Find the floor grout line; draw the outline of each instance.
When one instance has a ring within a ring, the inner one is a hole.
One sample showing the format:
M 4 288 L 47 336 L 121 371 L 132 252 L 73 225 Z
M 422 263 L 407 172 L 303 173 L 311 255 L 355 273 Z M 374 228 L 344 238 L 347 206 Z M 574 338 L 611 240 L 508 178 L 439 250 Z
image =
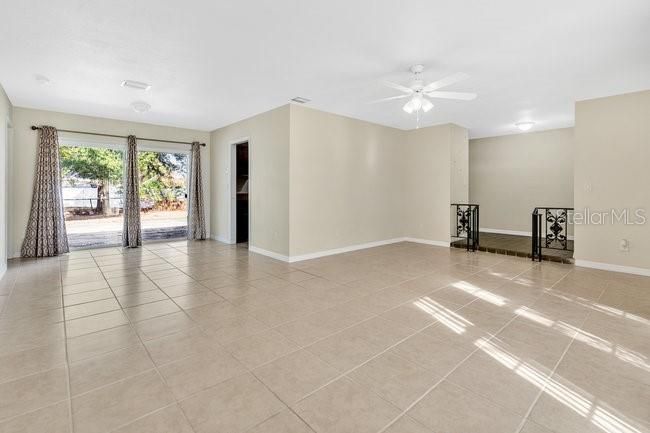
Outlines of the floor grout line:
M 278 331 L 284 338 L 298 346 L 298 349 L 286 353 L 256 366 L 255 369 L 261 368 L 278 360 L 279 359 L 302 350 L 307 350 L 311 346 L 327 339 L 335 335 L 340 334 L 348 330 L 371 320 L 379 318 L 383 314 L 393 309 L 398 308 L 411 302 L 415 299 L 419 299 L 423 295 L 412 298 L 394 307 L 380 313 L 373 313 L 369 311 L 362 310 L 371 314 L 368 318 L 359 321 L 317 339 L 305 345 L 303 345 L 291 339 Z M 336 308 L 358 299 L 362 298 L 369 295 L 360 295 L 362 296 L 352 298 L 341 303 L 319 310 L 311 312 L 294 320 L 291 320 L 250 335 L 248 337 L 257 335 L 270 330 L 275 330 L 280 327 L 290 323 L 296 322 L 310 315 L 324 312 L 330 309 Z M 404 326 L 414 331 L 408 338 L 419 333 L 427 327 L 417 330 Z M 443 285 L 432 290 L 429 294 L 448 286 L 449 285 Z M 415 277 L 403 282 L 411 281 L 421 277 Z M 392 285 L 378 290 L 376 292 L 392 287 Z M 394 323 L 386 318 L 381 320 L 391 323 Z M 471 301 L 459 308 L 459 309 L 474 302 Z M 321 358 L 311 352 L 312 354 L 320 359 Z M 241 340 L 239 339 L 231 343 Z
M 256 380 L 266 388 L 269 392 L 273 394 L 276 399 L 282 403 L 285 407 L 305 424 L 312 432 L 317 433 L 315 429 L 294 410 L 288 403 L 284 402 L 276 392 L 270 388 L 269 388 L 267 384 L 256 375 L 252 369 L 249 372 Z M 245 430 L 244 433 L 248 432 L 272 418 L 280 414 L 279 413 L 263 420 L 254 426 L 249 429 Z
M 2 422 L 5 422 L 13 419 L 42 409 L 48 407 L 58 404 L 67 400 L 68 404 L 71 428 L 73 428 L 72 411 L 72 403 L 71 405 L 72 397 L 70 387 L 69 366 L 69 362 L 67 352 L 67 335 L 65 332 L 66 327 L 65 325 L 66 321 L 64 312 L 62 311 L 64 317 L 62 321 L 56 323 L 62 323 L 64 328 L 64 333 L 65 337 L 64 340 L 66 356 L 65 364 L 60 364 L 65 366 L 67 378 L 68 396 L 67 398 L 48 405 L 42 406 L 15 416 L 3 419 Z M 160 374 L 156 367 L 157 367 L 156 363 L 153 360 L 147 350 L 143 340 L 139 339 L 140 343 L 143 347 L 144 350 L 146 350 L 149 357 L 152 362 L 152 368 L 138 373 L 133 375 L 128 376 L 104 385 L 97 387 L 74 396 L 76 398 L 90 393 L 99 389 L 102 389 L 115 384 L 129 379 L 140 375 L 150 371 L 156 370 L 160 376 L 161 380 L 166 384 L 163 377 Z M 9 382 L 22 378 L 27 377 L 57 368 L 60 368 L 55 366 L 42 371 L 31 373 L 30 374 L 9 380 Z M 76 337 L 71 337 L 74 338 L 81 337 L 89 335 L 116 328 L 122 326 L 127 326 L 125 325 L 120 325 L 118 326 L 104 329 L 90 333 L 80 335 Z M 84 359 L 87 360 L 106 355 L 108 353 L 112 353 L 120 350 L 124 350 L 126 348 L 119 348 L 114 350 Z M 127 320 L 129 320 L 129 325 L 136 336 L 140 336 L 134 328 L 133 322 L 127 317 Z M 184 400 L 196 394 L 205 390 L 203 389 L 185 397 L 180 401 Z M 245 370 L 242 374 L 251 373 L 251 371 L 247 367 L 243 366 Z M 171 406 L 180 403 L 174 396 L 175 402 L 164 407 Z M 60 266 L 61 260 L 57 263 L 59 267 L 57 272 L 61 275 Z M 62 291 L 62 284 L 59 288 L 61 296 L 65 296 Z M 115 297 L 113 290 L 113 288 L 109 285 L 108 289 L 112 292 L 114 297 Z M 148 413 L 136 419 L 139 419 L 148 416 L 150 413 Z M 101 268 L 98 264 L 94 269 L 98 269 L 101 273 Z M 156 412 L 164 408 L 159 408 L 152 412 Z M 166 365 L 180 360 L 176 360 L 165 364 Z M 133 420 L 124 425 L 127 425 L 136 420 Z M 190 356 L 181 359 L 186 359 L 194 355 L 188 355 Z M 93 316 L 93 315 L 87 316 L 79 317 L 81 318 Z M 212 290 L 206 287 L 206 290 L 211 291 Z M 163 317 L 164 316 L 157 316 L 152 318 Z M 103 314 L 101 313 L 96 313 L 94 315 Z M 45 347 L 49 345 L 39 346 L 40 347 Z M 153 281 L 152 281 L 154 285 L 158 285 Z M 125 310 L 121 306 L 120 310 Z M 198 327 L 200 325 L 195 322 Z M 192 320 L 190 316 L 187 317 Z M 85 292 L 78 292 L 81 293 L 87 293 Z M 83 284 L 82 282 L 77 284 Z M 123 287 L 122 285 L 117 287 Z M 185 312 L 183 308 L 181 310 Z M 117 311 L 116 309 L 111 311 Z M 60 276 L 61 280 L 63 278 Z M 107 280 L 104 278 L 105 282 Z M 79 360 L 78 362 L 83 360 Z M 92 258 L 92 252 L 91 255 Z
M 174 401 L 174 402 L 163 406 L 132 419 L 125 423 L 121 424 L 116 427 L 106 431 L 106 433 L 111 433 L 119 430 L 126 426 L 130 425 L 136 422 L 154 414 L 161 412 L 171 407 L 178 405 L 178 402 Z M 193 427 L 189 421 L 185 416 L 181 409 L 182 412 L 185 419 L 192 430 L 193 433 L 196 433 Z M 180 411 L 180 405 L 179 408 Z
M 302 397 L 299 401 L 294 403 L 295 404 L 305 399 L 339 379 L 348 375 L 357 369 L 365 365 L 414 336 L 421 333 L 429 328 L 438 326 L 441 324 L 435 321 L 391 345 L 357 366 L 345 371 L 345 372 L 329 381 L 315 390 Z M 321 357 L 310 351 L 309 352 L 320 359 L 327 364 L 330 365 L 327 361 L 321 359 Z M 432 293 L 448 286 L 446 285 L 432 291 Z M 461 308 L 474 302 L 473 300 L 461 306 Z M 379 315 L 374 316 L 374 317 L 365 320 L 363 322 L 379 317 Z M 398 306 L 404 305 L 412 300 L 418 298 L 410 298 L 412 299 Z M 339 332 L 323 338 L 324 339 L 331 337 L 331 336 L 340 333 Z M 315 343 L 313 343 L 305 347 L 306 350 Z M 512 321 L 516 316 L 511 319 Z M 352 326 L 358 325 L 358 323 Z
M 330 337 L 346 330 L 354 327 L 365 322 L 378 317 L 384 313 L 380 313 L 363 320 L 355 323 L 318 339 L 312 342 L 307 345 L 303 346 L 298 345 L 298 349 L 286 353 L 275 358 L 271 360 L 256 366 L 252 368 L 249 368 L 242 364 L 247 370 L 251 372 L 255 369 L 257 369 L 276 361 L 276 360 L 288 355 L 295 353 L 301 350 L 305 349 L 313 344 L 326 339 Z M 154 370 L 153 366 L 152 368 L 114 381 L 97 387 L 74 396 L 75 398 L 89 393 L 98 389 L 101 389 L 109 386 L 140 375 L 151 370 Z M 195 324 L 192 328 L 176 331 L 169 334 L 145 341 L 139 339 L 142 346 L 146 349 L 146 343 L 181 333 L 191 329 L 200 328 L 203 332 L 202 324 L 194 321 L 190 318 Z M 126 346 L 107 351 L 100 354 L 77 360 L 70 363 L 73 364 L 86 361 L 105 356 L 112 353 L 127 349 L 135 346 Z M 124 326 L 130 326 L 132 329 L 135 335 L 138 335 L 137 331 L 131 327 L 131 323 L 127 324 L 124 324 L 109 328 L 104 329 L 90 333 L 84 334 L 69 338 L 72 340 L 78 338 L 103 332 L 109 330 L 118 328 Z M 153 363 L 159 367 L 159 368 L 185 360 L 197 355 L 196 352 L 178 359 L 161 364 Z M 28 377 L 33 375 L 42 373 L 58 367 L 55 366 L 19 377 L 13 378 L 6 382 L 10 382 L 21 378 Z M 264 332 L 276 329 L 270 327 L 269 328 L 234 341 L 233 343 L 241 340 L 248 337 L 257 335 Z M 182 401 L 192 396 L 205 390 L 206 389 L 202 389 L 185 397 L 180 401 Z M 150 318 L 154 319 L 178 313 L 179 312 L 176 312 Z M 333 308 L 343 304 L 337 304 L 336 306 L 330 307 L 324 310 L 320 310 L 313 312 L 316 313 L 321 312 L 331 308 Z M 407 338 L 416 334 L 423 330 L 414 330 L 414 333 Z M 436 289 L 432 289 L 434 291 L 447 286 L 443 286 Z M 228 354 L 232 356 L 231 352 L 225 352 Z M 88 316 L 81 317 L 81 318 L 94 316 L 92 315 Z M 140 322 L 133 322 L 135 326 L 135 324 Z M 98 313 L 94 315 L 102 314 L 103 313 Z M 411 301 L 406 301 L 405 304 Z M 38 346 L 41 347 L 48 347 L 46 346 Z M 469 302 L 467 305 L 472 304 Z M 416 297 L 411 299 L 417 299 Z M 71 320 L 77 320 L 76 318 Z M 110 310 L 113 311 L 118 311 L 116 310 Z M 220 347 L 223 348 L 222 344 Z M 293 342 L 294 344 L 298 343 Z
M 426 295 L 422 294 L 414 297 L 404 302 L 379 313 L 372 313 L 373 315 L 361 321 L 353 323 L 347 327 L 341 329 L 329 334 L 306 345 L 296 345 L 300 348 L 284 354 L 257 366 L 250 368 L 244 365 L 246 372 L 251 374 L 270 391 L 273 395 L 277 396 L 262 380 L 257 377 L 253 371 L 256 369 L 273 362 L 280 358 L 304 349 L 307 350 L 312 345 L 320 341 L 341 333 L 348 329 L 352 328 L 368 321 L 378 318 L 383 314 L 396 308 L 398 308 L 409 303 L 418 298 Z M 404 341 L 420 333 L 433 326 L 439 326 L 439 322 L 433 322 L 419 329 L 408 328 L 413 332 L 401 340 L 384 349 L 364 362 L 352 368 L 347 370 L 332 380 L 298 400 L 298 401 L 302 401 L 336 380 L 347 375 L 390 350 Z M 72 416 L 72 406 L 71 402 L 72 398 L 70 375 L 70 364 L 68 349 L 67 327 L 66 325 L 69 320 L 66 320 L 65 307 L 63 307 L 63 317 L 65 353 L 65 366 L 67 378 L 67 391 L 68 395 L 67 399 L 44 406 L 33 410 L 34 411 L 61 403 L 63 401 L 68 401 L 70 427 L 74 432 L 74 424 Z M 166 387 L 168 386 L 162 375 L 158 369 L 158 365 L 153 360 L 153 358 L 146 347 L 145 343 L 138 333 L 135 328 L 135 322 L 128 316 L 126 316 L 130 328 L 136 336 L 142 347 L 143 347 L 152 363 L 152 368 L 134 375 L 113 382 L 93 389 L 75 396 L 75 398 L 113 384 L 119 382 L 127 380 L 132 377 L 140 375 L 150 371 L 154 369 Z M 478 348 L 476 348 L 466 357 L 462 360 L 449 372 L 439 381 L 430 388 L 415 402 L 404 411 L 394 420 L 388 425 L 384 427 L 383 431 L 388 428 L 398 419 L 404 415 L 416 404 L 444 380 L 478 350 Z M 147 319 L 152 319 L 162 317 L 182 311 L 193 322 L 202 329 L 203 324 L 196 322 L 187 314 L 185 309 L 180 307 L 163 289 L 159 287 L 155 281 L 151 279 L 151 277 L 139 268 L 137 268 L 139 273 L 143 274 L 146 278 L 147 281 L 150 281 L 167 296 L 167 299 L 171 300 L 180 310 L 176 312 L 154 317 Z M 179 400 L 172 394 L 174 399 L 174 403 L 164 406 L 153 411 L 138 418 L 131 420 L 123 425 L 128 425 L 137 420 L 145 417 L 153 413 L 158 412 L 168 407 L 178 404 L 187 398 L 212 387 L 208 387 Z M 311 312 L 301 317 L 306 317 L 306 316 L 344 305 L 358 298 L 361 298 L 385 289 L 392 286 L 389 286 L 376 290 L 369 294 L 362 295 L 348 299 L 342 302 L 337 302 L 333 305 L 322 310 Z M 457 265 L 461 265 L 476 266 L 467 262 L 459 260 L 458 262 L 448 264 L 434 271 L 425 273 L 411 278 L 401 282 L 402 283 L 435 273 L 452 266 Z M 567 346 L 550 374 L 553 374 L 561 362 L 565 355 L 572 346 L 575 341 L 575 332 L 571 341 Z M 543 393 L 543 388 L 538 394 L 523 419 L 520 428 L 516 431 L 519 432 L 527 420 L 530 412 L 540 397 Z M 58 262 L 58 270 L 61 284 L 59 286 L 60 293 L 62 298 L 63 303 L 65 295 L 63 292 L 63 272 L 61 268 L 63 260 Z M 521 275 L 537 268 L 534 264 L 515 276 L 504 280 L 504 285 L 508 281 L 512 281 Z M 518 317 L 518 315 L 515 315 L 491 336 L 490 339 L 494 338 L 500 332 L 514 320 Z M 501 262 L 491 264 L 485 267 L 482 267 L 474 272 L 467 274 L 467 276 L 478 274 L 504 261 L 499 261 Z M 254 333 L 250 335 L 256 335 L 262 332 L 275 329 L 283 324 L 293 322 L 301 319 L 297 319 L 295 320 L 286 322 L 282 324 L 272 327 L 265 324 L 268 327 L 261 331 Z M 180 271 L 182 273 L 194 280 L 194 278 L 177 267 L 162 256 L 158 256 L 164 261 Z M 477 298 L 459 306 L 459 308 L 453 311 L 457 311 L 469 306 L 479 301 Z M 569 271 L 552 285 L 544 290 L 552 290 L 552 288 L 569 275 L 571 271 Z M 293 410 L 289 405 L 285 403 L 285 406 L 300 419 L 311 429 L 312 427 L 296 413 Z M 4 306 L 3 313 L 7 306 L 9 299 L 14 292 L 16 283 L 14 280 L 11 291 Z M 426 293 L 429 294 L 448 286 L 450 284 L 444 284 Z M 109 329 L 113 329 L 117 327 L 113 327 L 96 331 L 92 333 L 84 334 L 80 335 L 79 337 L 105 331 Z M 102 270 L 100 265 L 97 264 L 97 269 L 100 271 L 105 281 L 107 280 Z M 79 319 L 105 313 L 110 311 L 106 311 L 92 315 L 79 317 Z M 191 425 L 185 413 L 181 407 L 181 411 L 187 422 Z M 232 304 L 229 299 L 224 298 L 222 302 L 227 302 L 237 308 L 237 306 Z M 112 287 L 109 286 L 108 289 L 113 293 L 113 297 L 116 299 L 115 293 Z M 370 389 L 373 394 L 378 395 L 382 400 L 387 401 L 380 395 Z M 584 324 L 591 312 L 586 315 L 582 322 Z M 250 317 L 250 312 L 246 310 L 241 311 Z M 213 293 L 217 293 L 212 289 L 206 286 L 206 289 Z M 97 263 L 96 258 L 90 253 L 92 260 Z M 2 419 L 2 422 L 15 418 L 13 417 Z M 244 338 L 248 338 L 250 336 L 245 336 L 233 341 L 238 341 Z M 598 298 L 602 297 L 605 290 L 603 290 Z M 296 269 L 297 271 L 308 272 L 302 269 Z M 273 274 L 269 274 L 277 278 L 282 278 Z M 295 284 L 288 280 L 286 280 L 288 284 Z M 205 305 L 199 305 L 193 308 L 203 307 Z M 125 311 L 125 308 L 120 306 L 121 311 Z M 383 318 L 385 320 L 391 323 L 395 323 L 387 319 Z M 49 370 L 53 368 L 61 368 L 57 366 L 47 369 Z M 27 376 L 34 374 L 38 374 L 39 372 L 28 374 Z M 183 253 L 186 256 L 190 257 L 188 253 Z M 359 383 L 351 378 L 352 382 Z M 106 354 L 104 353 L 96 356 L 102 356 Z M 87 359 L 91 359 L 95 357 L 84 358 Z M 172 335 L 176 333 L 172 333 L 166 335 Z M 117 350 L 121 350 L 125 348 L 115 349 Z M 325 361 L 323 360 L 326 364 L 331 365 Z M 147 303 L 138 305 L 147 305 Z M 320 359 L 320 358 L 316 353 L 315 355 Z M 178 251 L 182 253 L 182 252 L 179 248 Z M 238 263 L 238 259 L 234 259 Z M 310 274 L 313 275 L 320 277 L 315 274 Z M 92 303 L 96 301 L 88 301 Z M 82 305 L 83 303 L 74 305 Z M 32 412 L 24 412 L 28 414 Z M 362 384 L 360 385 L 369 388 Z M 388 402 L 390 404 L 394 406 L 392 403 Z M 147 340 L 149 341 L 154 341 L 155 340 Z M 99 257 L 105 257 L 103 255 Z M 232 355 L 228 352 L 231 357 Z
M 67 379 L 68 408 L 69 420 L 69 428 L 72 433 L 76 432 L 75 431 L 73 413 L 71 382 L 70 366 L 68 348 L 67 328 L 66 313 L 64 305 L 63 282 L 63 275 L 60 269 L 60 261 L 59 264 L 59 268 L 61 288 L 61 299 L 63 311 L 62 310 L 63 318 L 64 341 L 65 355 L 65 367 Z
M 250 369 L 244 365 L 245 372 L 239 375 L 234 376 L 233 378 L 236 377 L 246 374 L 251 374 L 266 387 L 271 392 L 277 397 L 277 396 L 273 391 L 268 388 L 266 384 L 262 381 L 253 373 L 253 369 Z M 210 388 L 202 389 L 183 398 L 184 399 L 178 400 L 174 395 L 175 403 L 176 404 L 177 404 L 188 399 L 195 395 L 205 391 L 213 387 L 208 387 Z M 156 365 L 148 351 L 145 346 L 145 349 L 149 355 L 151 360 L 153 363 L 156 370 L 165 384 L 166 384 L 166 382 L 160 373 L 156 366 Z M 192 425 L 187 417 L 187 416 L 182 408 L 183 407 L 179 405 L 179 407 L 184 416 L 189 424 Z M 296 413 L 293 410 L 289 405 L 285 404 L 286 407 L 297 416 L 302 420 L 302 418 Z M 147 416 L 151 413 L 161 410 L 161 408 L 159 408 L 154 411 L 144 415 L 141 417 L 137 419 L 139 419 L 143 418 Z M 127 379 L 122 379 L 119 381 L 113 382 L 110 384 L 105 385 L 105 386 L 109 386 L 115 383 L 120 382 Z M 414 277 L 406 281 L 409 281 L 420 277 L 419 275 L 418 277 Z M 305 422 L 309 428 L 313 430 L 311 426 L 307 423 Z M 134 377 L 140 374 L 142 374 L 145 372 L 142 372 L 138 374 L 130 377 Z M 127 425 L 131 423 L 131 422 L 135 422 L 135 420 L 133 420 L 128 423 L 124 425 Z M 185 357 L 182 359 L 186 359 L 194 355 L 189 355 L 191 356 Z M 439 289 L 446 286 L 442 286 L 440 287 L 434 290 L 434 291 Z M 144 346 L 144 342 L 140 339 L 141 344 Z M 416 331 L 413 335 L 412 333 L 411 336 L 416 334 L 420 331 Z M 178 360 L 167 363 L 170 364 L 174 362 L 177 362 Z M 355 326 L 360 323 L 357 323 L 357 324 L 349 326 L 351 327 Z M 379 315 L 374 316 L 370 318 L 374 318 L 378 316 Z M 328 335 L 327 337 L 323 337 L 323 339 L 330 337 Z M 279 400 L 284 404 L 281 399 L 280 400 L 278 396 L 278 400 Z M 220 382 L 218 383 L 223 383 L 225 380 Z M 87 392 L 91 392 L 95 390 L 94 388 L 93 390 Z M 134 328 L 133 331 L 137 333 Z M 261 366 L 258 366 L 254 368 L 258 368 Z M 218 384 L 213 385 L 217 387 Z M 473 301 L 471 301 L 467 304 L 469 304 Z M 131 323 L 129 318 L 127 318 L 129 321 Z M 231 378 L 229 379 L 225 379 L 228 380 L 233 379 Z M 267 420 L 262 421 L 263 422 Z M 416 298 L 411 298 L 414 299 Z M 366 319 L 369 320 L 371 319 Z M 267 328 L 270 329 L 272 328 Z
M 480 349 L 478 347 L 464 358 L 451 370 L 413 402 L 395 418 L 377 433 L 383 433 L 402 417 L 404 416 L 421 401 L 441 383 L 445 380 L 463 364 L 468 359 Z M 500 333 L 504 329 L 519 316 L 515 315 L 490 337 L 490 340 Z M 531 270 L 529 268 L 510 279 L 512 280 Z
M 185 412 L 179 404 L 179 401 L 176 396 L 172 391 L 164 377 L 161 373 L 149 350 L 139 334 L 132 319 L 124 312 L 123 314 L 125 315 L 133 333 L 135 334 L 150 360 L 157 375 L 173 399 L 175 404 L 178 406 L 186 421 L 190 427 L 194 432 L 194 428 L 190 422 Z M 144 275 L 155 285 L 160 288 L 157 284 L 141 271 L 140 272 Z M 174 302 L 174 305 L 182 311 L 178 305 Z M 130 423 L 135 421 L 131 419 L 126 425 L 130 424 Z M 146 414 L 143 417 L 150 415 Z M 116 427 L 121 429 L 121 426 Z M 170 299 L 168 295 L 164 294 Z M 112 287 L 110 291 L 113 291 Z
M 239 375 L 241 375 L 249 373 L 253 374 L 253 370 L 259 368 L 272 362 L 282 357 L 290 354 L 295 353 L 306 348 L 315 343 L 313 342 L 306 346 L 300 346 L 299 349 L 289 352 L 274 359 L 265 363 L 258 365 L 251 369 L 242 364 L 242 365 L 247 371 Z M 347 329 L 351 328 L 360 324 L 364 322 L 378 317 L 380 315 L 375 315 L 371 317 L 360 322 L 358 322 L 349 326 L 344 329 L 340 330 L 321 338 L 316 341 L 321 341 Z M 123 378 L 119 380 L 101 386 L 85 392 L 82 394 L 86 394 L 93 391 L 97 389 L 103 388 L 111 385 L 139 375 L 145 372 L 141 372 L 134 375 L 128 376 L 127 378 Z M 197 354 L 190 354 L 190 355 L 183 357 L 179 359 L 162 364 L 158 366 L 154 361 L 154 365 L 161 367 L 185 360 L 194 356 Z M 188 395 L 182 398 L 179 402 L 186 400 L 191 397 L 204 391 L 210 388 L 205 388 Z M 159 338 L 164 338 L 168 336 L 177 334 L 184 331 L 182 329 L 181 331 L 175 332 Z M 415 332 L 404 339 L 407 339 L 411 336 L 415 335 L 424 329 L 417 331 L 413 331 Z M 445 285 L 432 290 L 432 292 L 440 289 L 446 287 Z M 123 350 L 125 348 L 120 348 L 113 351 L 107 353 L 112 353 L 119 350 Z M 260 333 L 269 330 L 275 328 L 268 328 L 263 331 L 260 331 Z M 200 329 L 202 324 L 195 322 Z M 141 344 L 144 346 L 145 344 L 143 340 L 141 340 Z M 466 304 L 467 305 L 471 304 L 474 301 L 471 301 Z M 250 335 L 253 336 L 259 334 L 259 333 L 255 333 Z M 420 277 L 415 277 L 409 280 L 415 279 Z M 231 356 L 233 356 L 228 352 L 226 353 Z M 86 359 L 91 359 L 95 357 L 91 357 Z M 154 341 L 158 338 L 152 340 L 147 341 Z M 98 355 L 99 356 L 103 356 L 106 354 Z M 404 303 L 410 302 L 409 300 Z M 156 316 L 159 317 L 165 317 L 163 316 Z M 418 298 L 412 298 L 413 300 Z M 330 309 L 335 307 L 329 307 Z M 119 326 L 125 326 L 124 324 Z M 108 329 L 114 329 L 113 327 Z M 88 333 L 83 335 L 89 335 Z M 241 338 L 247 338 L 246 336 Z M 319 311 L 324 311 L 323 309 Z M 174 314 L 173 312 L 169 314 Z M 133 331 L 137 334 L 135 330 Z M 100 330 L 96 332 L 101 332 Z M 154 370 L 152 369 L 146 371 Z M 235 341 L 242 340 L 240 339 Z M 232 378 L 239 376 L 238 375 Z M 215 386 L 219 384 L 215 384 Z
M 546 382 L 543 388 L 541 388 L 527 410 L 520 424 L 514 433 L 520 433 L 523 429 L 528 421 L 532 421 L 529 417 L 537 403 L 543 394 L 547 386 Z M 548 379 L 552 378 L 560 365 L 565 356 L 576 341 L 577 331 L 574 331 L 574 335 L 549 374 L 548 375 Z M 576 328 L 581 329 L 584 324 L 593 311 L 589 310 L 581 322 Z M 563 277 L 555 284 L 552 286 L 554 287 L 567 277 L 568 274 Z M 598 301 L 604 292 L 603 290 L 596 301 Z

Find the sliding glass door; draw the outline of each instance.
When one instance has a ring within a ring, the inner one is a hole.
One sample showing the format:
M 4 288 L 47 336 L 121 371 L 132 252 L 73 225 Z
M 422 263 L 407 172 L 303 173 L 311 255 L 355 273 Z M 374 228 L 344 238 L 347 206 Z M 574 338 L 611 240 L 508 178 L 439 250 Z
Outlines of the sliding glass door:
M 62 187 L 66 226 L 70 248 L 120 245 L 123 222 L 123 161 L 124 153 L 121 149 L 90 146 L 60 146 L 62 177 Z
M 121 146 L 76 144 L 60 146 L 64 208 L 70 248 L 83 248 L 121 245 L 123 222 L 123 194 L 124 152 Z M 187 233 L 187 187 L 189 154 L 182 152 L 163 152 L 146 150 L 139 152 L 141 227 L 144 242 L 185 238 Z
M 139 155 L 141 212 L 141 221 L 143 241 L 152 241 L 185 238 L 187 234 L 187 202 L 188 154 L 180 153 L 141 151 Z

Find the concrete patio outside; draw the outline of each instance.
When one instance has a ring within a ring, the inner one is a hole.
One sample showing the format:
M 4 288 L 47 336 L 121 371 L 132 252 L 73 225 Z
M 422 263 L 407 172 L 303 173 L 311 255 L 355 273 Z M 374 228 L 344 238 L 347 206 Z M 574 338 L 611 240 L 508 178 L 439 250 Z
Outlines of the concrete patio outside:
M 112 246 L 121 244 L 121 235 L 123 224 L 122 215 L 110 217 L 79 219 L 66 221 L 69 246 L 73 248 L 80 248 Z M 141 214 L 141 221 L 143 241 L 162 240 L 185 238 L 187 233 L 187 214 L 185 210 L 177 211 L 152 211 Z

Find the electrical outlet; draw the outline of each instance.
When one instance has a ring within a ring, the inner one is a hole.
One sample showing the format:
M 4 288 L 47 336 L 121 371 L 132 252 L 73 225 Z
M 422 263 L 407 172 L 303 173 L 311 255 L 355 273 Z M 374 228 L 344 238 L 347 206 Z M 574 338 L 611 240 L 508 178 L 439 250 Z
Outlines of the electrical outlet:
M 619 244 L 619 250 L 623 252 L 628 252 L 629 250 L 629 241 L 626 239 L 621 239 L 620 243 Z
M 590 183 L 585 183 L 584 187 L 584 191 L 588 193 L 592 192 L 592 184 Z

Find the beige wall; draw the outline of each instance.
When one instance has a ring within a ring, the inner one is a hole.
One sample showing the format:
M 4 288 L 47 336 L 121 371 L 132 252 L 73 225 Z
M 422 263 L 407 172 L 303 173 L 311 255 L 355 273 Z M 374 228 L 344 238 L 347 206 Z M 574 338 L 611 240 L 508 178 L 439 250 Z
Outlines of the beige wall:
M 123 121 L 15 107 L 14 112 L 14 137 L 11 154 L 10 185 L 9 245 L 12 256 L 19 256 L 30 208 L 37 147 L 37 132 L 30 129 L 30 125 L 50 125 L 60 129 L 76 130 L 121 135 L 132 134 L 141 137 L 170 140 L 209 142 L 211 135 L 207 132 Z M 202 148 L 202 160 L 204 192 L 208 201 L 210 196 L 210 145 Z M 159 142 L 156 146 L 166 149 L 189 149 L 188 145 L 166 145 Z M 206 205 L 206 220 L 210 222 L 209 201 Z M 89 140 L 97 140 L 91 136 L 87 136 Z
M 72 129 L 188 141 L 196 139 L 212 143 L 203 156 L 206 191 L 210 198 L 209 217 L 212 237 L 230 242 L 230 154 L 232 143 L 248 139 L 250 152 L 251 246 L 285 256 L 298 256 L 367 243 L 407 237 L 439 243 L 449 242 L 449 204 L 452 193 L 462 196 L 467 172 L 467 131 L 454 125 L 446 125 L 411 131 L 403 131 L 293 105 L 287 105 L 217 130 L 210 133 L 178 129 L 20 108 L 15 109 L 16 138 L 13 144 L 10 207 L 10 247 L 14 254 L 19 252 L 29 211 L 36 146 L 37 134 L 28 128 L 33 124 L 49 124 L 62 129 Z
M 451 136 L 454 125 L 447 124 L 405 132 L 406 140 L 404 148 L 405 168 L 403 176 L 405 180 L 404 188 L 405 200 L 405 236 L 437 243 L 450 243 L 450 210 L 452 183 L 452 173 L 451 169 L 452 153 Z
M 454 125 L 446 125 L 411 131 L 403 131 L 295 105 L 287 105 L 212 132 L 212 223 L 215 238 L 230 242 L 231 201 L 230 190 L 230 150 L 233 143 L 248 139 L 250 148 L 250 183 L 251 207 L 250 246 L 287 258 L 306 257 L 312 254 L 405 237 L 441 244 L 449 243 L 450 216 L 449 207 L 452 188 L 462 197 L 467 197 L 467 130 Z M 452 152 L 457 172 L 452 180 Z
M 404 236 L 404 168 L 405 132 L 400 130 L 328 113 L 296 105 L 291 105 L 290 188 L 290 254 L 294 256 L 396 238 Z
M 249 166 L 250 178 L 249 182 L 250 214 L 250 245 L 268 251 L 285 256 L 289 256 L 289 106 L 287 105 L 211 132 L 212 153 L 212 204 L 213 208 L 212 223 L 214 230 L 213 237 L 226 242 L 230 242 L 230 160 L 230 152 L 233 143 L 244 139 L 249 141 Z
M 630 209 L 644 209 L 646 218 L 650 215 L 650 90 L 629 94 L 578 102 L 576 108 L 575 197 L 576 211 L 588 208 L 591 212 Z M 575 236 L 575 256 L 577 265 L 584 261 L 629 267 L 642 268 L 650 276 L 650 220 L 642 225 L 628 225 L 618 222 L 599 225 L 576 225 Z M 619 251 L 620 239 L 629 240 L 629 252 Z
M 469 157 L 470 201 L 480 205 L 480 228 L 526 232 L 531 232 L 531 211 L 538 206 L 573 207 L 573 193 L 574 133 L 573 128 L 560 129 L 469 140 Z
M 9 145 L 8 140 L 11 141 L 13 132 L 13 128 L 8 128 L 12 122 L 13 112 L 13 107 L 1 85 L 0 86 L 0 278 L 6 269 L 8 253 L 8 202 L 7 198 L 8 194 L 8 175 Z
M 468 133 L 467 129 L 451 124 L 450 126 L 451 172 L 451 203 L 469 203 L 469 146 Z
M 650 209 L 650 173 L 650 91 L 580 102 L 576 106 L 576 127 L 467 141 L 467 130 L 450 124 L 409 131 L 402 131 L 294 105 L 286 105 L 211 133 L 13 107 L 0 87 L 0 118 L 13 118 L 13 141 L 5 145 L 4 122 L 0 122 L 0 156 L 7 160 L 8 170 L 0 163 L 0 190 L 5 180 L 9 193 L 0 199 L 0 209 L 9 209 L 6 218 L 0 211 L 0 228 L 7 226 L 7 247 L 10 257 L 19 252 L 29 211 L 36 150 L 37 134 L 28 128 L 33 124 L 49 124 L 62 129 L 73 129 L 185 141 L 199 140 L 212 143 L 203 152 L 205 192 L 210 197 L 207 216 L 213 237 L 230 240 L 230 152 L 232 143 L 245 139 L 250 143 L 251 245 L 284 256 L 298 256 L 367 243 L 405 237 L 436 243 L 449 242 L 450 217 L 449 202 L 467 200 L 481 204 L 481 227 L 528 232 L 531 208 L 540 205 L 573 206 L 578 210 Z M 599 263 L 650 270 L 650 225 L 627 225 L 619 223 L 575 226 L 577 263 Z M 618 251 L 622 238 L 630 241 L 630 251 Z M 4 249 L 0 232 L 0 261 Z

